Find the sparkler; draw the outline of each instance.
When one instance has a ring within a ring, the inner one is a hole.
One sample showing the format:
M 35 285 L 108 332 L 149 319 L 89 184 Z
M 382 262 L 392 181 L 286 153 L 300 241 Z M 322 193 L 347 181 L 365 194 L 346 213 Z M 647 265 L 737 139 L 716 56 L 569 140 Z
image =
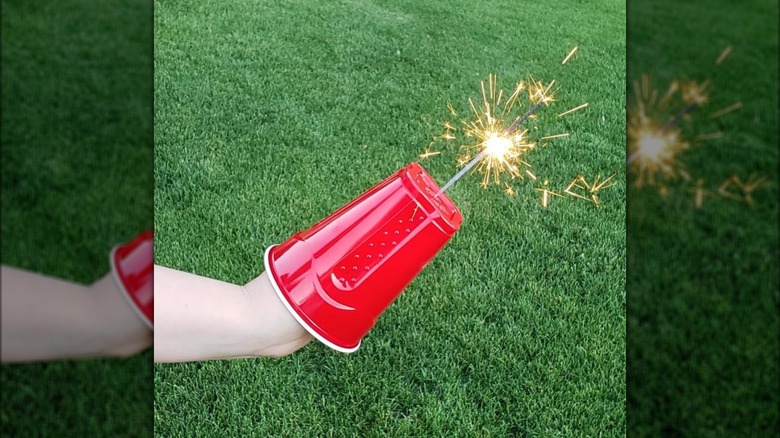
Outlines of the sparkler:
M 641 188 L 644 184 L 657 185 L 661 194 L 665 196 L 669 192 L 664 182 L 680 178 L 690 181 L 691 177 L 679 155 L 690 148 L 690 143 L 684 140 L 679 123 L 709 101 L 709 80 L 700 83 L 693 81 L 673 81 L 660 99 L 657 90 L 651 87 L 649 75 L 642 75 L 641 82 L 634 82 L 635 105 L 630 111 L 627 123 L 628 151 L 627 165 L 636 175 L 635 185 Z M 766 178 L 758 178 L 752 175 L 748 180 L 743 182 L 735 175 L 726 180 L 716 192 L 704 188 L 702 179 L 698 179 L 696 185 L 691 191 L 694 195 L 694 205 L 699 209 L 703 204 L 705 197 L 718 195 L 753 206 L 752 192 L 767 185 Z M 710 119 L 718 118 L 742 108 L 742 102 L 737 102 L 708 114 Z M 692 140 L 698 142 L 722 138 L 722 131 L 696 135 Z M 715 64 L 720 65 L 732 51 L 732 47 L 728 46 L 719 55 Z M 675 112 L 671 109 L 676 99 L 683 108 Z
M 680 153 L 690 148 L 690 143 L 684 140 L 678 123 L 710 100 L 707 92 L 709 81 L 699 83 L 692 81 L 684 82 L 674 81 L 670 84 L 662 98 L 658 100 L 659 92 L 650 86 L 650 77 L 643 74 L 641 82 L 634 82 L 635 108 L 628 119 L 627 128 L 629 151 L 627 165 L 637 173 L 636 186 L 641 187 L 646 183 L 652 185 L 659 184 L 663 190 L 663 184 L 656 179 L 673 180 L 679 177 L 686 180 L 692 179 L 679 158 Z M 659 123 L 669 111 L 672 99 L 677 95 L 683 104 L 683 108 L 667 118 L 664 124 Z M 720 117 L 741 108 L 743 104 L 739 102 L 713 112 L 709 117 L 713 118 Z M 694 136 L 694 141 L 703 141 L 722 138 L 721 131 Z
M 524 179 L 539 180 L 526 156 L 537 148 L 537 142 L 529 140 L 529 129 L 520 128 L 524 123 L 537 118 L 536 112 L 555 101 L 554 79 L 548 83 L 531 79 L 518 82 L 513 89 L 506 91 L 498 87 L 495 74 L 491 74 L 486 81 L 480 82 L 481 100 L 468 99 L 468 116 L 456 123 L 445 122 L 443 134 L 436 136 L 419 158 L 425 159 L 442 153 L 432 148 L 438 140 L 448 142 L 458 139 L 463 139 L 457 158 L 458 172 L 443 185 L 436 195 L 444 193 L 466 174 L 477 172 L 482 174 L 481 186 L 486 189 L 490 184 L 502 185 L 507 196 L 517 196 L 514 188 L 507 180 Z M 612 178 L 599 182 L 599 177 L 590 184 L 582 176 L 578 183 L 583 185 L 588 194 L 588 199 L 598 206 L 597 192 L 615 185 L 606 183 Z M 549 180 L 545 179 L 539 188 L 533 189 L 542 193 L 542 206 L 547 207 L 553 197 L 565 197 L 549 188 Z M 570 136 L 568 132 L 541 136 L 542 147 L 547 146 L 546 141 Z M 562 117 L 588 107 L 586 102 L 556 115 Z M 561 64 L 566 64 L 579 49 L 575 47 L 567 53 Z M 458 113 L 449 101 L 447 106 L 452 117 L 458 117 Z
M 446 191 L 466 174 L 473 170 L 483 174 L 481 185 L 484 189 L 491 184 L 503 184 L 508 195 L 513 197 L 516 193 L 508 182 L 502 181 L 502 175 L 507 174 L 511 180 L 529 178 L 533 180 L 538 179 L 531 165 L 523 158 L 537 147 L 537 143 L 528 139 L 528 129 L 520 130 L 521 125 L 536 116 L 537 111 L 555 101 L 553 88 L 555 81 L 547 83 L 531 79 L 517 83 L 511 93 L 506 93 L 498 87 L 495 75 L 490 74 L 487 83 L 481 81 L 481 100 L 477 103 L 469 98 L 470 118 L 461 120 L 459 126 L 464 137 L 471 141 L 461 146 L 457 162 L 461 169 L 448 181 L 443 185 L 437 195 Z M 456 139 L 454 134 L 457 130 L 453 124 L 444 123 L 445 132 L 435 138 L 420 158 L 427 158 L 441 152 L 431 150 L 431 146 L 438 140 L 451 141 Z M 545 140 L 567 137 L 569 132 L 540 137 Z M 566 115 L 587 107 L 585 103 L 563 113 L 558 116 Z M 517 110 L 523 106 L 523 100 L 527 101 L 528 109 L 521 113 Z M 455 109 L 448 103 L 450 114 L 457 116 Z
M 490 74 L 487 86 L 481 81 L 482 101 L 476 105 L 473 100 L 469 99 L 473 120 L 462 120 L 461 124 L 465 137 L 475 139 L 474 143 L 461 145 L 462 155 L 458 158 L 458 162 L 465 165 L 448 181 L 441 188 L 437 195 L 443 193 L 462 177 L 476 166 L 478 171 L 483 174 L 482 187 L 486 187 L 492 182 L 500 185 L 502 173 L 507 172 L 512 179 L 526 176 L 536 179 L 527 162 L 523 160 L 523 156 L 535 148 L 537 144 L 527 140 L 528 130 L 519 131 L 518 128 L 541 108 L 554 101 L 552 88 L 555 80 L 547 84 L 531 79 L 517 84 L 511 95 L 504 100 L 504 90 L 497 87 L 496 75 Z M 532 106 L 520 116 L 513 116 L 515 109 L 521 105 L 519 97 L 524 90 L 527 94 L 528 101 Z M 447 140 L 453 131 L 448 129 L 440 138 Z M 515 193 L 507 183 L 503 183 L 507 186 L 506 193 Z M 445 129 L 453 126 L 445 123 Z M 513 120 L 511 124 L 506 125 L 508 120 Z M 454 109 L 450 107 L 451 113 L 455 113 Z
M 682 85 L 677 81 L 672 82 L 659 101 L 657 90 L 651 88 L 649 75 L 643 75 L 641 83 L 635 81 L 634 86 L 636 107 L 627 122 L 627 130 L 629 150 L 627 166 L 636 169 L 637 177 L 636 184 L 639 188 L 647 182 L 652 185 L 656 183 L 656 178 L 674 179 L 679 176 L 685 179 L 691 179 L 677 155 L 689 148 L 689 143 L 681 140 L 681 130 L 675 126 L 681 119 L 707 101 L 706 89 L 707 83 L 700 85 L 693 82 Z M 672 116 L 662 125 L 658 122 L 667 111 L 671 98 L 679 91 L 686 106 Z

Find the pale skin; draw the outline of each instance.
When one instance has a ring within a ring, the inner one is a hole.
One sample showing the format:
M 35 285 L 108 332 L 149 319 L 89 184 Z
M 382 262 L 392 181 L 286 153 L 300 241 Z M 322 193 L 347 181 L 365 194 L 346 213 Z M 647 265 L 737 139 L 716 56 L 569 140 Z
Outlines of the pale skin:
M 154 362 L 179 362 L 258 357 L 280 357 L 288 355 L 304 346 L 313 338 L 295 319 L 277 296 L 266 274 L 262 274 L 245 285 L 236 285 L 156 265 L 154 269 L 155 287 L 155 329 Z
M 257 357 L 282 357 L 290 354 L 306 345 L 313 338 L 294 318 L 276 295 L 265 273 L 244 285 L 236 285 L 155 265 L 155 313 L 154 362 L 178 362 Z M 83 285 L 3 265 L 2 270 L 2 350 L 0 355 L 3 363 L 14 363 L 104 357 L 127 357 L 137 354 L 152 345 L 152 333 L 127 302 L 110 272 L 91 285 Z
M 0 357 L 3 363 L 13 363 L 101 357 L 128 357 L 143 351 L 152 344 L 152 333 L 130 306 L 110 272 L 90 285 L 79 284 L 3 265 L 1 275 L 2 337 Z

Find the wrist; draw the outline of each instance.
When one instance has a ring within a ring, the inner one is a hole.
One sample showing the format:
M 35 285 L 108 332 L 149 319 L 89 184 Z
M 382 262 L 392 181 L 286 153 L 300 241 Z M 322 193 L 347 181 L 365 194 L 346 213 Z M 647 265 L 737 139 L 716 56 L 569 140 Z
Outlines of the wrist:
M 273 289 L 267 273 L 265 272 L 242 287 L 250 303 L 253 313 L 247 321 L 247 333 L 257 341 L 255 356 L 281 357 L 290 354 L 302 347 L 313 338 L 295 318 L 293 314 L 289 311 Z
M 93 318 L 97 323 L 96 332 L 100 334 L 100 344 L 95 346 L 100 349 L 94 355 L 101 356 L 128 357 L 138 353 L 149 347 L 152 343 L 152 332 L 129 305 L 122 295 L 124 293 L 110 273 L 105 276 L 90 286 L 91 292 L 95 304 Z
M 156 292 L 156 313 L 158 317 L 155 323 L 155 362 L 174 362 L 271 356 L 276 357 L 291 353 L 307 342 L 305 333 L 275 295 L 264 273 L 244 286 L 236 285 L 155 265 L 154 269 Z

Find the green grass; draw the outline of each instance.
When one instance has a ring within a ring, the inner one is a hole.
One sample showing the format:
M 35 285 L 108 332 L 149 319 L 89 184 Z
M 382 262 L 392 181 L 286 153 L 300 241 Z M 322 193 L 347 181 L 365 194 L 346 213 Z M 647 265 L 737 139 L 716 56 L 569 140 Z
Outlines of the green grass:
M 557 201 L 544 210 L 529 180 L 517 185 L 518 197 L 509 199 L 498 190 L 480 191 L 476 175 L 459 182 L 449 193 L 466 217 L 461 230 L 378 321 L 358 352 L 345 356 L 314 342 L 288 358 L 155 365 L 155 431 L 161 436 L 502 436 L 622 436 L 625 431 L 625 131 L 625 3 L 597 0 L 551 5 L 529 2 L 258 2 L 155 2 L 155 197 L 156 263 L 234 283 L 244 283 L 263 272 L 263 249 L 307 227 L 407 163 L 415 160 L 448 115 L 446 101 L 461 106 L 478 92 L 479 81 L 496 72 L 506 85 L 530 75 L 559 83 L 558 102 L 540 114 L 538 133 L 572 132 L 571 137 L 557 141 L 533 157 L 533 166 L 557 188 L 579 174 L 616 173 L 619 184 L 601 195 L 601 209 L 582 201 Z M 452 152 L 422 163 L 442 183 L 456 171 Z M 558 120 L 556 113 L 588 101 L 589 109 Z M 579 52 L 563 67 L 560 61 L 575 44 Z
M 702 179 L 711 190 L 734 173 L 745 179 L 752 173 L 770 176 L 771 186 L 755 194 L 755 208 L 724 199 L 708 198 L 700 210 L 693 207 L 692 182 L 673 185 L 665 199 L 651 189 L 629 189 L 628 272 L 628 432 L 637 436 L 769 436 L 777 433 L 780 392 L 777 381 L 780 346 L 778 316 L 778 138 L 777 134 L 778 106 L 778 46 L 777 3 L 754 1 L 735 7 L 729 2 L 634 2 L 629 9 L 629 79 L 638 79 L 641 73 L 652 73 L 659 88 L 680 77 L 711 81 L 709 104 L 684 125 L 686 136 L 722 130 L 726 135 L 685 153 L 682 157 L 694 179 Z M 705 116 L 738 100 L 745 104 L 741 110 L 714 121 Z M 721 50 L 731 43 L 734 52 L 717 68 L 713 64 Z
M 94 2 L 77 0 L 65 2 L 2 2 L 2 263 L 81 283 L 89 284 L 109 272 L 108 255 L 111 247 L 152 226 L 151 52 L 151 5 L 146 2 Z M 150 351 L 126 360 L 69 361 L 20 365 L 3 365 L 0 374 L 2 397 L 0 414 L 3 436 L 147 436 L 151 435 L 152 360 Z

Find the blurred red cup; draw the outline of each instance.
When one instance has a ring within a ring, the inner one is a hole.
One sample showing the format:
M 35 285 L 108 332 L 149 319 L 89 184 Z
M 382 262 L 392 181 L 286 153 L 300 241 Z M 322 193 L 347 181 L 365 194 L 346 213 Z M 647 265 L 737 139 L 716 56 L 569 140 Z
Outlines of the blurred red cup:
M 147 231 L 137 236 L 131 241 L 125 244 L 121 244 L 114 247 L 110 255 L 111 269 L 123 295 L 140 318 L 152 329 L 154 312 L 153 295 L 153 231 Z
M 269 247 L 265 253 L 265 267 L 275 291 L 298 322 L 317 339 L 337 351 L 350 353 L 358 350 L 362 338 L 375 324 L 379 316 L 451 238 L 462 223 L 462 216 L 452 201 L 444 194 L 438 194 L 440 187 L 418 163 L 411 163 L 305 231 L 298 232 L 281 244 Z

